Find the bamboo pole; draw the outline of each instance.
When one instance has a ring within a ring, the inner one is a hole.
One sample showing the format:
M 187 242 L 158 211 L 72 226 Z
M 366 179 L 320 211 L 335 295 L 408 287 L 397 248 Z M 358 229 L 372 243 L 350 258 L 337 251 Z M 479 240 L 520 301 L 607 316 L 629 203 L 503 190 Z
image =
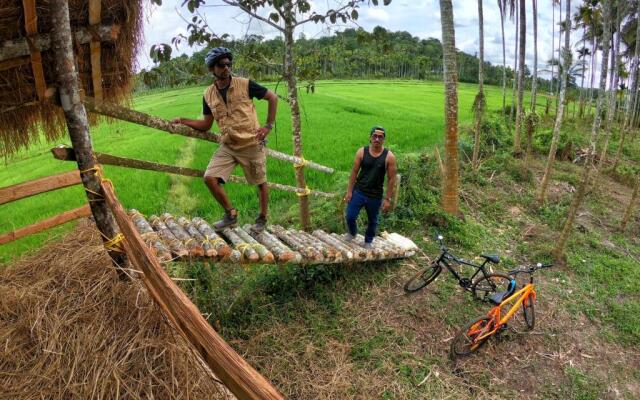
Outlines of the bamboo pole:
M 94 153 L 96 158 L 101 164 L 108 165 L 112 165 L 130 168 L 170 173 L 184 176 L 200 178 L 204 176 L 205 171 L 191 168 L 173 166 L 169 165 L 134 159 L 120 157 L 102 153 Z M 75 160 L 75 155 L 73 149 L 66 147 L 58 147 L 50 149 L 57 160 L 71 161 Z M 303 194 L 307 192 L 304 189 L 282 184 L 267 182 L 267 186 L 271 189 L 279 190 L 292 193 Z M 333 193 L 329 193 L 313 190 L 309 194 L 317 197 L 332 198 L 338 195 Z M 228 182 L 232 182 L 246 185 L 250 185 L 243 177 L 231 175 Z
M 150 224 L 142 214 L 137 209 L 130 209 L 128 214 L 134 226 L 145 242 L 155 252 L 155 256 L 162 262 L 170 261 L 172 258 L 171 252 L 160 239 L 157 232 L 154 231 Z
M 31 46 L 40 53 L 54 48 L 54 29 L 53 27 L 51 35 L 47 34 L 42 34 L 31 36 L 30 42 L 25 38 L 4 41 L 0 45 L 0 62 L 31 55 Z M 114 42 L 118 37 L 120 33 L 120 25 L 100 25 L 97 31 L 101 41 L 106 42 Z M 74 42 L 80 44 L 85 44 L 90 43 L 93 38 L 91 31 L 87 28 L 81 28 L 73 32 Z M 53 17 L 55 12 L 54 7 L 50 7 L 52 11 L 51 16 Z M 69 37 L 73 36 L 69 28 Z
M 236 250 L 237 250 L 242 254 L 242 258 L 244 261 L 255 262 L 259 261 L 260 257 L 256 250 L 235 233 L 231 228 L 225 228 L 222 233 L 234 246 Z
M 301 254 L 303 262 L 317 262 L 322 261 L 323 257 L 318 251 L 311 247 L 307 246 L 296 237 L 282 227 L 275 225 L 269 225 L 266 229 L 293 249 Z
M 288 246 L 283 243 L 275 236 L 270 233 L 266 230 L 257 233 L 251 230 L 249 223 L 242 228 L 247 232 L 248 232 L 259 242 L 272 252 L 272 254 L 277 258 L 278 262 L 284 263 L 293 262 L 300 262 L 301 258 L 300 254 L 291 250 Z
M 213 247 L 219 256 L 224 258 L 229 257 L 235 257 L 230 246 L 212 229 L 206 221 L 201 218 L 197 217 L 192 219 L 191 223 L 192 222 L 198 230 Z
M 89 111 L 98 114 L 141 125 L 171 133 L 213 142 L 220 143 L 220 135 L 207 131 L 199 131 L 180 124 L 172 124 L 167 120 L 123 107 L 110 103 L 104 102 L 97 104 L 93 98 L 85 97 L 84 99 L 85 105 Z M 286 154 L 272 149 L 266 148 L 266 152 L 268 156 L 297 165 L 303 165 L 308 168 L 314 169 L 325 173 L 332 174 L 334 169 L 302 158 Z
M 206 257 L 214 258 L 218 255 L 212 243 L 206 238 L 202 235 L 193 222 L 184 217 L 179 217 L 177 221 L 188 234 L 202 246 L 204 253 Z
M 76 185 L 82 183 L 79 172 L 76 170 L 71 171 L 51 176 L 41 178 L 2 188 L 0 188 L 0 204 L 4 204 L 28 197 L 58 189 Z
M 276 389 L 217 334 L 190 299 L 170 278 L 155 258 L 150 254 L 141 237 L 132 225 L 109 183 L 103 182 L 102 186 L 106 201 L 112 210 L 125 238 L 127 252 L 133 265 L 143 272 L 142 279 L 150 294 L 173 326 L 193 347 L 207 365 L 232 393 L 240 400 L 280 400 L 284 398 Z
M 273 253 L 264 246 L 257 241 L 246 231 L 239 227 L 237 227 L 232 230 L 243 240 L 251 246 L 257 253 L 260 257 L 260 261 L 263 263 L 273 263 L 275 259 Z
M 91 211 L 89 205 L 85 205 L 76 209 L 68 211 L 55 216 L 7 233 L 0 235 L 0 245 L 8 243 L 29 235 L 34 234 L 82 217 L 86 217 L 91 215 Z
M 176 257 L 185 257 L 189 255 L 189 251 L 185 247 L 181 240 L 175 237 L 173 233 L 159 217 L 155 215 L 152 215 L 148 218 L 151 225 L 171 251 Z
M 180 240 L 189 253 L 190 256 L 196 257 L 200 257 L 204 256 L 204 250 L 201 244 L 190 236 L 183 228 L 175 219 L 170 213 L 164 213 L 159 217 L 179 241 Z

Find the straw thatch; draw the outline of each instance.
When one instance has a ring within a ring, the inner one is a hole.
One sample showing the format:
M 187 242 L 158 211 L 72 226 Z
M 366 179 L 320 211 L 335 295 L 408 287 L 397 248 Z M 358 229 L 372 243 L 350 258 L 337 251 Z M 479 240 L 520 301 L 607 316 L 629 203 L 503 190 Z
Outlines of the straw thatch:
M 0 61 L 0 156 L 6 156 L 37 141 L 42 133 L 50 141 L 59 138 L 65 131 L 61 112 L 57 107 L 38 98 L 31 56 L 27 55 Z M 89 25 L 89 0 L 69 0 L 70 18 L 73 32 L 87 32 L 95 40 L 99 39 L 99 27 L 116 27 L 117 38 L 111 41 L 101 40 L 100 65 L 104 100 L 119 102 L 129 97 L 135 59 L 141 41 L 144 0 L 101 0 L 100 24 Z M 12 43 L 25 42 L 26 32 L 23 0 L 0 0 L 0 52 Z M 92 81 L 90 43 L 83 44 L 75 37 L 74 42 L 78 73 L 85 95 L 93 96 L 95 92 Z M 36 0 L 37 35 L 31 35 L 28 41 L 30 54 L 34 53 L 36 39 L 46 37 L 51 29 L 49 17 L 49 0 Z M 51 49 L 40 52 L 46 87 L 55 87 L 54 63 Z
M 0 271 L 0 398 L 5 399 L 113 399 L 117 398 L 196 399 L 229 398 L 222 394 L 225 389 L 217 384 L 194 355 L 188 344 L 167 324 L 145 289 L 138 281 L 128 282 L 120 281 L 104 249 L 94 225 L 83 221 L 77 229 L 62 240 L 48 245 L 32 256 Z

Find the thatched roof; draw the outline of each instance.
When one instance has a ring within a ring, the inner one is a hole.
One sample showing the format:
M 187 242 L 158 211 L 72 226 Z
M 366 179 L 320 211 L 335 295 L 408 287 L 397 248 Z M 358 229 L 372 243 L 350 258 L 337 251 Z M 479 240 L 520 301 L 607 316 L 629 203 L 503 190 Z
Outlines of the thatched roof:
M 61 111 L 43 98 L 44 89 L 55 86 L 53 54 L 49 49 L 50 20 L 49 15 L 49 2 L 45 0 L 0 0 L 0 156 L 6 156 L 37 141 L 42 133 L 50 140 L 58 138 L 65 132 Z M 100 98 L 115 102 L 120 102 L 129 97 L 135 58 L 141 40 L 143 0 L 69 0 L 70 17 L 79 77 L 86 95 Z M 94 61 L 92 66 L 92 46 L 94 50 Z M 100 63 L 95 62 L 96 56 L 100 56 Z M 100 81 L 102 90 L 98 87 Z

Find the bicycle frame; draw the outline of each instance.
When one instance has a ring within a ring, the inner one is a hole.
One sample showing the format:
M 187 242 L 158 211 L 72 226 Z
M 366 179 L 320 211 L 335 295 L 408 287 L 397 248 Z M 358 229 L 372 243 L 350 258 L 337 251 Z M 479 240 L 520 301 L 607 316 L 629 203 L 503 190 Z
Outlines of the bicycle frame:
M 493 329 L 489 332 L 482 334 L 474 339 L 476 341 L 480 341 L 496 333 L 522 306 L 523 302 L 530 298 L 529 296 L 534 296 L 531 298 L 535 301 L 536 296 L 534 283 L 529 283 L 521 289 L 517 291 L 490 310 L 487 316 L 489 316 L 493 322 Z M 507 313 L 501 317 L 502 307 L 512 302 L 514 302 Z M 475 343 L 474 348 L 478 345 Z
M 456 257 L 452 254 L 445 250 L 441 252 L 441 254 L 438 260 L 438 265 L 444 265 L 456 279 L 460 282 L 464 279 L 469 279 L 471 282 L 481 271 L 484 276 L 487 276 L 487 273 L 485 269 L 485 265 L 487 264 L 488 260 L 479 265 L 465 261 Z M 476 269 L 472 276 L 468 278 L 464 277 L 457 273 L 453 267 L 447 262 L 447 258 L 457 264 L 470 266 Z

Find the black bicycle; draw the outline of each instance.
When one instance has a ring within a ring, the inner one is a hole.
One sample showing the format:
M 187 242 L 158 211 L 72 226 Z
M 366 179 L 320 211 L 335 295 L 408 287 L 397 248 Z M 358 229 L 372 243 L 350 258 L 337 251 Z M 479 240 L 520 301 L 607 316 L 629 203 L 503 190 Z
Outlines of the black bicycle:
M 506 274 L 487 271 L 486 264 L 489 262 L 496 264 L 500 263 L 499 257 L 495 255 L 481 254 L 485 261 L 479 265 L 460 259 L 450 252 L 443 243 L 443 237 L 438 235 L 437 240 L 439 241 L 441 253 L 430 265 L 416 274 L 403 286 L 406 293 L 413 293 L 423 288 L 435 280 L 445 267 L 447 268 L 458 281 L 460 286 L 466 290 L 472 292 L 474 298 L 479 300 L 488 301 L 490 296 L 495 293 L 507 291 L 512 278 Z M 475 268 L 475 271 L 471 277 L 462 277 L 451 265 L 465 265 Z

